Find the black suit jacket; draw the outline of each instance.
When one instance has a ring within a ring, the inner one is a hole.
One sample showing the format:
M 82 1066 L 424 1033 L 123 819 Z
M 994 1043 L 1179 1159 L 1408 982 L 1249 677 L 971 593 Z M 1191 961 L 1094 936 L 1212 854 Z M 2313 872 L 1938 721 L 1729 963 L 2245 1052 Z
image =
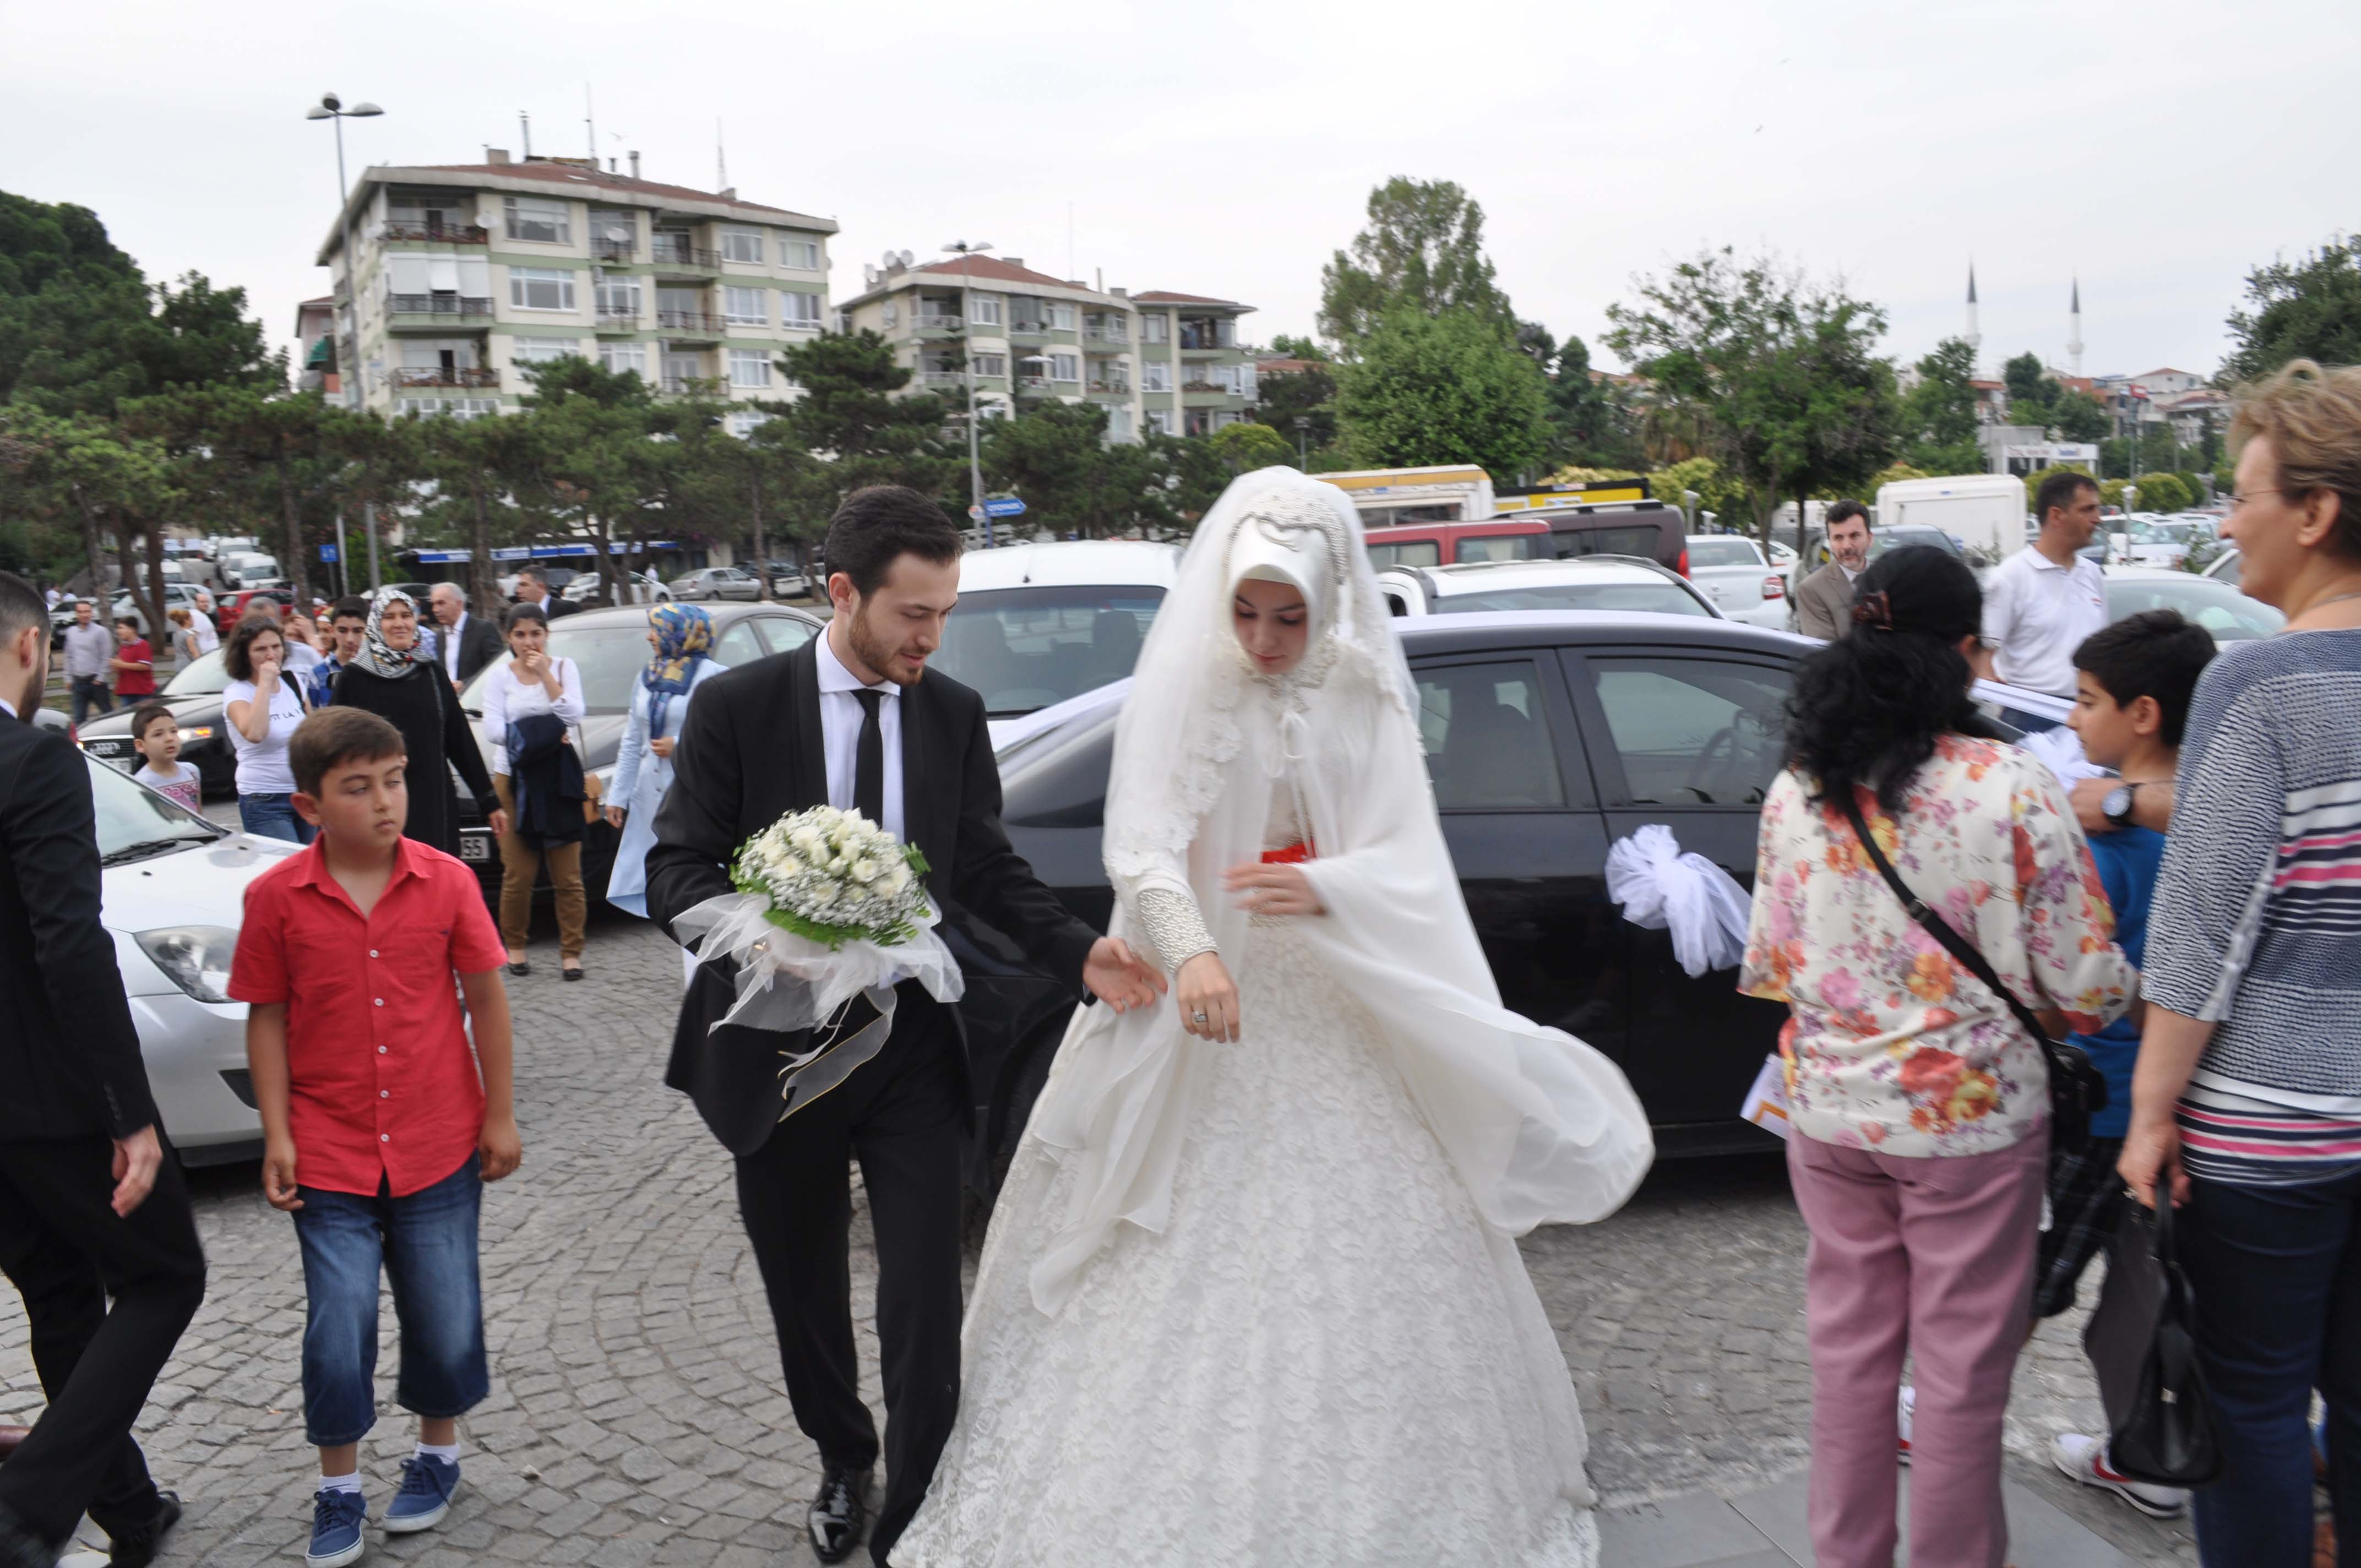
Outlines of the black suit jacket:
M 544 607 L 552 621 L 581 611 L 583 605 L 552 592 Z
M 101 877 L 89 763 L 61 734 L 23 724 L 0 712 L 0 1140 L 45 1139 L 94 1135 L 124 1136 L 158 1121 L 112 938 L 101 925 Z
M 678 739 L 673 784 L 658 811 L 646 868 L 648 912 L 670 933 L 675 917 L 710 896 L 732 892 L 726 867 L 743 841 L 788 813 L 828 803 L 816 640 L 797 650 L 728 671 L 700 685 Z M 938 907 L 967 909 L 1017 942 L 1033 960 L 1080 994 L 1083 967 L 1098 934 L 1071 916 L 1013 850 L 1000 822 L 1001 789 L 982 700 L 971 688 L 930 673 L 899 696 L 906 837 L 928 856 L 927 886 Z M 682 1006 L 665 1082 L 690 1094 L 709 1128 L 735 1155 L 751 1155 L 767 1140 L 778 1120 L 777 1055 L 785 1038 L 776 1033 L 711 1025 L 735 1002 L 730 975 L 719 965 L 700 965 Z
M 456 679 L 463 684 L 471 679 L 487 665 L 505 652 L 505 643 L 499 627 L 490 620 L 469 610 L 461 630 L 456 672 Z M 448 630 L 437 625 L 438 637 L 448 636 Z

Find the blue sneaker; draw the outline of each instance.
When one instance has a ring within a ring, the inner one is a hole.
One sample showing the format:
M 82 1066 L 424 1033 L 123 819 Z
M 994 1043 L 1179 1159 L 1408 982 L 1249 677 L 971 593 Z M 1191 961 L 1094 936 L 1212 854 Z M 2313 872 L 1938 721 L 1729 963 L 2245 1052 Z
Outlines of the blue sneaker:
M 364 1525 L 367 1512 L 366 1497 L 360 1491 L 320 1491 L 315 1496 L 315 1512 L 312 1536 L 305 1556 L 306 1568 L 341 1568 L 357 1560 L 365 1551 Z
M 403 1533 L 425 1530 L 441 1522 L 448 1512 L 461 1476 L 460 1464 L 429 1455 L 415 1454 L 402 1462 L 400 1485 L 381 1523 L 388 1533 Z

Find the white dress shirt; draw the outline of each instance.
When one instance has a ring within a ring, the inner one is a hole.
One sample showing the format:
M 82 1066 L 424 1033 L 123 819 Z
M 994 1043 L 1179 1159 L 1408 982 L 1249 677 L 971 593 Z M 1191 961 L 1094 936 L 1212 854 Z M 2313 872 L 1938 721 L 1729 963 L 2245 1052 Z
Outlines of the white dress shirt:
M 818 681 L 829 806 L 847 811 L 854 807 L 859 738 L 863 718 L 862 706 L 854 694 L 864 689 L 881 691 L 885 698 L 878 707 L 884 757 L 882 801 L 885 829 L 906 843 L 899 704 L 900 687 L 890 681 L 865 687 L 835 654 L 825 632 L 818 640 Z
M 460 678 L 456 667 L 459 657 L 462 637 L 468 620 L 464 609 L 456 623 L 444 630 L 440 649 L 447 677 L 456 685 Z
M 586 697 L 576 661 L 562 656 L 549 661 L 560 682 L 561 695 L 553 700 L 543 682 L 520 680 L 512 657 L 500 663 L 480 689 L 483 733 L 493 748 L 492 773 L 509 775 L 508 739 L 512 726 L 526 718 L 551 712 L 570 729 L 580 725 L 587 715 Z M 456 642 L 456 633 L 446 641 Z

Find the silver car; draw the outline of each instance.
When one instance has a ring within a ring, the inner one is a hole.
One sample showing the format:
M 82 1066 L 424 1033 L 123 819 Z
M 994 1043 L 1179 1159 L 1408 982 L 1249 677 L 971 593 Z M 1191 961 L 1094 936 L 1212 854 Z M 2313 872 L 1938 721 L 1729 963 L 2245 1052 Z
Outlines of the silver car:
M 754 575 L 733 566 L 719 566 L 701 569 L 673 580 L 669 587 L 674 597 L 682 600 L 755 600 L 760 598 L 760 581 Z

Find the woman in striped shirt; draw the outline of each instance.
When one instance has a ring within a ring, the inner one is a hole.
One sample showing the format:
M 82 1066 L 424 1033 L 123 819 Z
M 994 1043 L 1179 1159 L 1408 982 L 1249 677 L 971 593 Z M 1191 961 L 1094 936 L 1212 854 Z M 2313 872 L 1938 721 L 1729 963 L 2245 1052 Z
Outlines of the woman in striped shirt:
M 2223 1427 L 2224 1475 L 2193 1498 L 2201 1556 L 2207 1568 L 2302 1568 L 2311 1562 L 2312 1466 L 2307 1420 L 2313 1387 L 2326 1395 L 2332 1494 L 2347 1564 L 2361 1560 L 2361 370 L 2295 362 L 2242 401 L 2233 433 L 2242 440 L 2234 510 L 2225 532 L 2244 551 L 2244 590 L 2289 614 L 2285 632 L 2224 652 L 2202 677 L 2190 714 L 2168 849 L 2150 916 L 2145 989 L 2148 1007 L 2121 1173 L 2139 1200 L 2187 1205 L 2182 1252 L 2197 1298 L 2201 1356 Z

